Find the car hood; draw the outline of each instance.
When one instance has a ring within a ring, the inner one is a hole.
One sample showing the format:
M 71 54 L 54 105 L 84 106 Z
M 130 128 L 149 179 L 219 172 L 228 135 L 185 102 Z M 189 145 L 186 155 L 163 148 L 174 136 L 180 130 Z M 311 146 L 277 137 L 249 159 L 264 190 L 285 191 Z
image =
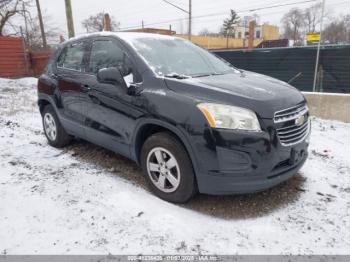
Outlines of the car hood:
M 304 96 L 296 89 L 290 85 L 284 82 L 271 77 L 247 71 L 240 72 L 221 75 L 216 75 L 178 80 L 174 79 L 165 79 L 167 86 L 172 90 L 194 98 L 199 101 L 222 103 L 248 108 L 256 112 L 262 118 L 273 118 L 274 112 L 294 106 L 305 101 Z

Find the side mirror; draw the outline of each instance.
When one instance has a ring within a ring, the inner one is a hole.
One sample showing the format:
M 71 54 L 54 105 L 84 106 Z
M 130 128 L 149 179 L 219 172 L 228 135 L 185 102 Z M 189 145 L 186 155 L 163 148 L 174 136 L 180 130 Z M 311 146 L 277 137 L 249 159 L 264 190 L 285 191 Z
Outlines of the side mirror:
M 113 67 L 109 68 L 104 68 L 99 70 L 97 74 L 97 78 L 98 82 L 106 84 L 112 84 L 117 85 L 117 84 L 121 85 L 125 85 L 125 83 L 123 77 L 121 73 L 117 68 Z

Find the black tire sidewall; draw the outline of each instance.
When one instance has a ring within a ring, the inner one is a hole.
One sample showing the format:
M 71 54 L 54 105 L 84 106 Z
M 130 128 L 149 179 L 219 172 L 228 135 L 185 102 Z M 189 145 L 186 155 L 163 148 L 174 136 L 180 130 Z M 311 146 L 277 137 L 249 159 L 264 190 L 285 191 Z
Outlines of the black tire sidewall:
M 168 133 L 157 133 L 146 140 L 142 148 L 141 153 L 141 162 L 142 170 L 145 176 L 149 186 L 152 192 L 160 198 L 170 202 L 179 203 L 184 203 L 191 199 L 196 192 L 196 182 L 192 164 L 187 152 L 182 144 L 175 137 Z M 169 193 L 164 192 L 159 189 L 154 185 L 149 176 L 147 169 L 147 157 L 150 151 L 157 147 L 162 147 L 171 152 L 178 162 L 181 175 L 180 178 L 180 184 L 178 188 L 173 192 Z

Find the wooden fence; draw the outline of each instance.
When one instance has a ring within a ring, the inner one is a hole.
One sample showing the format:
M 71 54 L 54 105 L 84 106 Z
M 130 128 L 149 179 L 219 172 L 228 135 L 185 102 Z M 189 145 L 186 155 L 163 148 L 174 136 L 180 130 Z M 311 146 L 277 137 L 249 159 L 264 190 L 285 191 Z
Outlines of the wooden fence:
M 12 78 L 17 77 L 27 76 L 30 74 L 29 69 L 29 63 L 28 58 L 26 54 L 24 42 L 22 38 L 8 37 L 0 37 L 0 77 Z
M 51 52 L 49 51 L 40 51 L 35 52 L 30 52 L 29 56 L 30 58 L 31 71 L 31 75 L 37 77 L 41 75 L 45 69 L 47 65 L 49 58 L 50 60 Z

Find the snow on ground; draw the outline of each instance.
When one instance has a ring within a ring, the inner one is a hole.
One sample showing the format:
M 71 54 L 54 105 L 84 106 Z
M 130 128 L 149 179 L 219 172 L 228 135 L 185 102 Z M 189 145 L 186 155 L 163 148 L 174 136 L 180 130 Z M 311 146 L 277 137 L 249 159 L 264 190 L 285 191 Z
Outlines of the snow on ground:
M 200 195 L 186 205 L 176 205 L 165 202 L 149 193 L 139 169 L 134 163 L 113 153 L 83 141 L 77 141 L 65 149 L 60 150 L 49 147 L 42 131 L 41 120 L 36 104 L 36 79 L 28 78 L 17 80 L 0 80 L 0 254 L 202 254 L 347 254 L 350 249 L 350 124 L 314 119 L 309 159 L 299 175 L 287 182 L 263 193 L 241 196 L 214 197 Z

